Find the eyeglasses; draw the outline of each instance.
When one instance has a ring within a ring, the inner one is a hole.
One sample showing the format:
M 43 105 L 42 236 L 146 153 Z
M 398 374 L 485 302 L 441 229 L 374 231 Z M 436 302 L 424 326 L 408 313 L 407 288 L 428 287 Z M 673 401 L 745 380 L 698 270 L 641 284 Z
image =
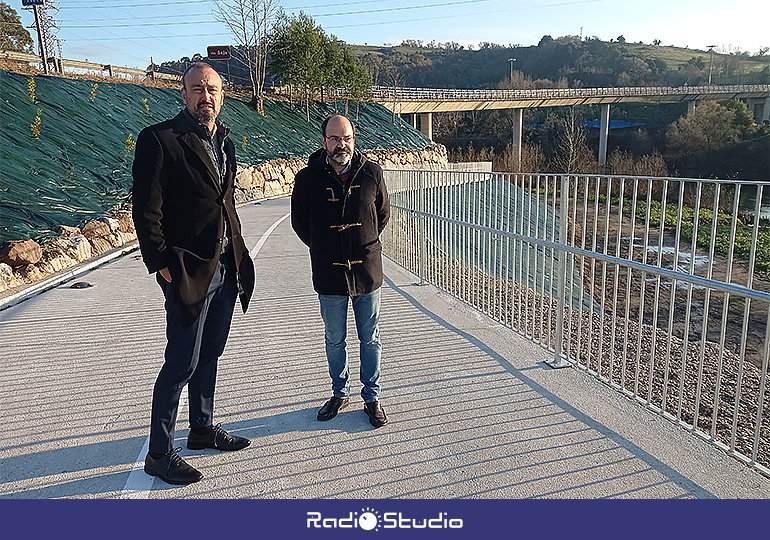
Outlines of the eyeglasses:
M 352 142 L 354 138 L 352 135 L 347 135 L 342 137 L 334 136 L 332 136 L 324 137 L 328 140 L 335 144 L 337 144 L 341 142 L 348 143 Z

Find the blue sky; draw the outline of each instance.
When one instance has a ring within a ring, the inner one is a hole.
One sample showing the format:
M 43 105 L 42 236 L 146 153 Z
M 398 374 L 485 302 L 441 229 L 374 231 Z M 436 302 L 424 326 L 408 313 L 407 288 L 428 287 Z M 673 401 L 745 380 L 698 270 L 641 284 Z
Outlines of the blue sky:
M 762 47 L 770 47 L 770 0 L 751 0 L 726 3 L 721 0 L 563 0 L 541 1 L 487 0 L 338 0 L 278 0 L 288 13 L 302 10 L 311 15 L 327 32 L 350 43 L 377 45 L 398 44 L 405 39 L 455 41 L 465 44 L 487 41 L 503 44 L 535 45 L 545 33 L 554 37 L 565 35 L 597 36 L 605 41 L 623 35 L 627 41 L 649 43 L 658 38 L 664 44 L 704 50 L 711 44 L 723 49 L 755 52 Z M 199 53 L 206 55 L 206 46 L 229 44 L 231 40 L 225 27 L 212 19 L 212 0 L 60 0 L 58 37 L 63 40 L 62 51 L 65 58 L 140 68 L 148 66 L 151 58 L 157 63 Z M 27 27 L 34 23 L 32 13 L 21 9 L 21 0 L 10 0 L 10 4 L 22 15 L 22 21 Z

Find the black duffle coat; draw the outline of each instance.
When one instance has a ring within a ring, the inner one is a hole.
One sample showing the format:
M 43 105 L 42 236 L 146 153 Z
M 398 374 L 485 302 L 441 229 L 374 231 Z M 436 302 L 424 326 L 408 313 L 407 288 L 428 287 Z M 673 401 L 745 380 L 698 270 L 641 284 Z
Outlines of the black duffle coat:
M 379 238 L 390 217 L 390 203 L 381 167 L 355 150 L 352 157 L 349 176 L 344 184 L 327 162 L 325 150 L 321 149 L 310 156 L 307 167 L 297 173 L 291 201 L 291 213 L 292 225 L 299 238 L 309 247 L 314 289 L 318 294 L 356 296 L 372 292 L 381 287 L 383 281 L 382 248 Z

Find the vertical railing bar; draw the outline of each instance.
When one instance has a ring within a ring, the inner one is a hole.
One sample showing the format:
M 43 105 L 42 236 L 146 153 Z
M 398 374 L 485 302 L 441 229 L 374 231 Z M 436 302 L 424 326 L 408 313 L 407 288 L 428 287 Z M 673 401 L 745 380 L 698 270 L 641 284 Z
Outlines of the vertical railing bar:
M 621 387 L 626 389 L 626 378 L 628 354 L 630 314 L 631 310 L 631 293 L 632 273 L 631 268 L 627 268 L 626 299 L 626 306 L 624 328 L 624 353 L 622 358 Z M 635 236 L 636 218 L 638 199 L 638 178 L 633 179 L 633 189 L 631 209 L 630 211 L 631 217 L 631 226 L 630 224 L 631 235 L 629 245 L 629 252 L 628 256 L 629 260 L 634 260 L 634 250 Z M 642 331 L 639 327 L 638 331 Z
M 594 304 L 596 300 L 596 259 L 591 257 L 590 290 L 590 313 L 588 333 L 588 341 L 587 350 L 589 355 L 588 360 L 589 370 L 591 366 L 591 359 L 593 355 L 594 321 L 595 317 Z M 594 197 L 593 224 L 592 245 L 591 250 L 598 253 L 598 226 L 599 208 L 600 186 L 600 176 L 595 176 L 596 183 L 595 184 Z M 600 372 L 599 358 L 596 358 L 597 362 L 596 373 Z
M 554 325 L 556 316 L 563 320 L 564 315 L 562 302 L 562 311 L 557 314 L 553 308 L 555 300 L 558 307 L 558 300 L 557 295 L 564 293 L 563 289 L 559 294 L 559 288 L 558 281 L 561 270 L 560 259 L 560 250 L 555 251 L 551 248 L 549 257 L 550 265 L 549 296 L 548 309 L 548 321 L 547 323 L 549 343 L 553 343 L 555 348 L 555 328 L 553 332 Z M 563 184 L 560 177 L 553 175 L 553 191 L 551 239 L 556 243 L 557 217 L 557 203 L 561 207 L 558 197 L 564 197 L 561 191 Z M 566 219 L 562 224 L 561 213 L 560 209 L 558 222 L 559 226 L 559 244 L 564 245 L 566 241 L 566 235 L 562 237 L 561 232 L 561 228 L 566 226 Z
M 544 247 L 540 247 L 542 264 L 540 274 L 540 311 L 539 315 L 540 323 L 540 343 L 548 347 L 550 347 L 545 326 L 547 321 L 546 312 L 548 308 L 546 305 L 547 299 L 545 291 L 545 283 L 548 270 L 547 251 Z M 542 239 L 548 239 L 548 202 L 549 198 L 548 193 L 548 189 L 551 175 L 544 175 L 543 199 L 540 203 L 539 208 L 542 212 L 542 232 L 538 236 Z
M 498 306 L 500 319 L 503 324 L 508 325 L 507 286 L 507 271 L 508 267 L 507 260 L 507 236 L 501 236 L 499 242 L 499 261 L 498 272 L 500 279 L 498 286 Z M 507 190 L 509 183 L 510 175 L 499 175 L 499 186 L 500 200 L 499 229 L 505 231 L 507 230 L 507 217 L 508 211 Z
M 729 309 L 730 293 L 724 293 L 721 322 L 719 352 L 717 366 L 714 398 L 710 433 L 712 438 L 716 438 L 716 427 L 717 427 L 723 369 L 727 324 Z M 730 237 L 728 244 L 728 259 L 725 279 L 725 283 L 731 283 L 735 240 L 737 229 L 737 221 L 741 188 L 741 184 L 736 184 L 732 209 L 732 215 Z
M 510 236 L 506 236 L 505 242 L 505 253 L 504 257 L 505 265 L 505 283 L 506 285 L 504 293 L 503 303 L 505 311 L 505 318 L 506 324 L 513 328 L 514 324 L 512 301 L 512 291 L 513 277 L 510 246 Z M 504 215 L 505 223 L 504 231 L 510 232 L 511 216 L 512 207 L 511 206 L 511 185 L 514 180 L 515 176 L 511 175 L 506 177 L 506 202 L 505 206 L 506 210 Z
M 688 283 L 688 288 L 685 317 L 682 362 L 678 396 L 677 419 L 681 421 L 681 414 L 683 406 L 684 389 L 684 385 L 686 377 L 689 349 L 689 336 L 693 288 L 692 283 Z M 702 189 L 702 182 L 698 181 L 696 184 L 696 201 L 693 219 L 693 224 L 691 248 L 689 275 L 694 275 L 695 271 L 695 260 L 697 252 L 697 238 L 699 219 L 700 204 Z
M 600 324 L 598 356 L 598 366 L 597 373 L 602 373 L 602 361 L 604 354 L 605 331 L 606 305 L 607 300 L 606 296 L 607 288 L 607 262 L 602 260 L 602 284 L 600 308 Z M 604 243 L 602 251 L 603 254 L 608 254 L 610 218 L 611 208 L 612 184 L 611 179 L 605 176 L 604 178 L 607 184 L 605 224 Z
M 461 286 L 461 300 L 468 302 L 467 296 L 469 289 L 469 283 L 471 276 L 469 269 L 472 263 L 470 257 L 470 230 L 467 226 L 457 224 L 460 230 L 462 242 L 459 245 L 459 250 L 462 261 L 462 278 L 460 282 Z M 464 217 L 463 222 L 470 223 L 471 209 L 470 184 L 466 174 L 462 174 L 461 187 L 461 210 Z
M 747 336 L 750 314 L 751 298 L 746 298 L 745 303 L 743 324 L 739 362 L 734 404 L 730 447 L 734 450 L 736 439 L 740 405 L 740 400 L 743 382 L 745 355 Z M 763 193 L 763 185 L 757 185 L 755 207 L 753 219 L 752 237 L 749 258 L 747 288 L 751 289 L 753 284 L 754 269 L 761 212 L 761 205 Z
M 514 244 L 514 255 L 517 259 L 516 264 L 519 270 L 518 279 L 518 288 L 516 292 L 516 304 L 518 312 L 518 319 L 517 328 L 522 334 L 526 335 L 526 318 L 527 310 L 524 304 L 525 300 L 523 297 L 524 285 L 524 242 L 518 239 Z M 517 199 L 516 206 L 516 211 L 519 213 L 517 233 L 524 234 L 524 197 L 526 180 L 526 176 L 522 174 L 521 181 L 521 187 L 515 191 Z M 516 255 L 515 246 L 518 246 L 518 255 Z
M 764 345 L 764 351 L 763 355 L 758 396 L 758 405 L 754 431 L 751 457 L 752 461 L 757 462 L 760 439 L 760 435 L 764 409 L 764 399 L 768 374 L 768 364 L 770 360 L 770 306 L 769 304 L 766 326 Z
M 530 260 L 531 254 L 531 244 L 527 242 L 527 277 L 526 281 L 527 287 L 526 291 L 527 297 L 527 309 L 526 313 L 528 318 L 526 322 L 527 328 L 527 334 L 534 339 L 534 331 L 530 332 L 530 323 L 534 324 L 534 314 L 531 317 L 531 321 L 529 320 L 530 316 L 530 312 L 534 313 L 534 298 L 533 299 L 532 309 L 530 309 L 530 293 L 531 289 L 529 285 L 529 279 L 531 271 L 531 264 Z M 531 238 L 532 218 L 532 175 L 529 179 L 527 206 L 528 204 L 527 225 L 527 236 Z
M 694 414 L 693 425 L 697 428 L 699 423 L 701 395 L 702 391 L 705 357 L 705 348 L 707 339 L 710 304 L 710 298 L 711 288 L 705 288 L 704 304 L 702 322 L 700 348 L 698 358 L 698 372 L 694 408 Z M 715 243 L 717 228 L 719 202 L 721 184 L 716 184 L 712 209 L 712 223 L 708 254 L 708 264 L 706 272 L 706 277 L 711 280 L 713 273 Z
M 657 273 L 656 278 L 653 309 L 651 348 L 651 353 L 649 364 L 648 388 L 647 401 L 652 402 L 652 394 L 654 374 L 655 359 L 657 339 L 659 302 L 661 282 L 661 275 Z M 665 231 L 667 183 L 665 180 L 661 200 L 661 214 L 659 228 L 657 252 L 658 250 L 657 263 L 658 268 L 662 266 L 663 246 Z M 666 411 L 665 404 L 661 404 L 661 408 Z
M 492 234 L 487 232 L 483 232 L 480 243 L 482 247 L 480 255 L 478 274 L 479 276 L 479 288 L 478 299 L 482 312 L 490 316 L 488 300 L 487 297 L 489 289 L 488 282 L 488 265 L 486 261 L 490 260 L 491 256 Z M 489 180 L 485 174 L 482 183 L 482 197 L 480 203 L 479 223 L 485 226 L 489 226 L 489 222 L 491 215 L 491 205 L 488 203 L 491 197 Z
M 499 248 L 502 238 L 499 234 L 495 234 L 493 238 L 493 245 L 494 257 L 492 260 L 492 265 L 494 276 L 492 281 L 491 296 L 490 301 L 493 307 L 494 319 L 499 322 L 501 318 L 499 311 L 499 289 L 498 282 L 499 272 L 498 268 L 499 254 Z M 499 208 L 500 204 L 499 181 L 499 175 L 495 175 L 493 182 L 493 204 L 495 229 L 500 231 L 499 220 L 500 215 Z
M 639 314 L 639 321 L 638 325 L 639 331 L 637 338 L 637 347 L 635 353 L 634 395 L 639 396 L 639 385 L 641 374 L 641 354 L 642 338 L 644 331 L 644 311 L 646 303 L 646 279 L 647 273 L 644 271 L 641 272 L 640 297 Z M 647 182 L 646 205 L 643 248 L 642 259 L 642 264 L 647 264 L 649 241 L 649 230 L 651 214 L 651 181 L 648 177 Z
M 461 280 L 460 273 L 462 270 L 461 256 L 459 252 L 460 232 L 459 226 L 451 222 L 448 226 L 448 231 L 452 256 L 451 263 L 450 285 L 456 297 L 461 298 L 462 296 L 459 287 Z M 452 176 L 448 175 L 452 183 L 450 187 L 450 202 L 449 211 L 452 217 L 459 217 L 461 210 L 460 201 L 462 185 L 457 179 Z
M 479 264 L 481 253 L 480 247 L 483 233 L 474 229 L 473 236 L 474 264 L 473 269 L 474 283 L 471 295 L 471 303 L 475 306 L 479 306 L 479 289 L 480 285 Z M 481 199 L 483 195 L 482 190 L 481 182 L 477 180 L 474 184 L 476 195 L 474 202 L 474 216 L 473 223 L 478 225 L 481 213 Z
M 613 382 L 616 351 L 616 336 L 618 320 L 617 319 L 619 279 L 620 265 L 614 264 L 614 276 L 612 302 L 611 337 L 610 342 L 611 346 L 611 350 L 609 366 L 608 379 Z M 619 178 L 619 192 L 618 215 L 615 256 L 620 259 L 621 253 L 621 249 L 623 222 L 623 212 L 624 196 L 625 178 Z
M 587 220 L 588 206 L 589 178 L 584 175 L 583 209 L 582 238 L 581 249 L 586 249 Z M 578 323 L 578 346 L 577 351 L 578 357 L 578 361 L 590 369 L 590 348 L 588 351 L 584 362 L 579 358 L 582 351 L 583 331 L 583 322 L 586 317 L 580 316 Z M 581 295 L 581 301 L 587 294 L 589 307 L 587 314 L 587 318 L 591 319 L 593 307 L 590 286 L 587 292 Z M 586 257 L 581 255 L 581 274 L 583 287 L 586 287 Z M 590 325 L 588 332 L 590 336 Z
M 499 303 L 494 300 L 497 295 L 498 272 L 497 268 L 499 240 L 501 238 L 498 234 L 494 234 L 492 240 L 492 245 L 493 257 L 490 262 L 493 275 L 490 285 L 490 297 L 489 301 L 491 305 L 492 317 L 496 320 L 500 320 L 498 308 Z M 498 189 L 499 181 L 499 175 L 494 175 L 492 179 L 492 210 L 493 214 L 492 221 L 495 224 L 493 228 L 499 230 L 499 193 Z
M 545 326 L 546 322 L 546 302 L 547 300 L 545 292 L 545 279 L 547 272 L 547 250 L 541 246 L 540 249 L 542 264 L 539 275 L 540 279 L 540 311 L 539 315 L 540 327 L 540 343 L 549 347 Z M 538 233 L 539 238 L 544 239 L 548 239 L 548 188 L 550 180 L 550 175 L 544 175 L 543 200 L 539 202 L 538 211 L 542 210 L 542 232 Z M 539 218 L 538 222 L 539 226 L 541 222 Z
M 538 343 L 543 343 L 542 328 L 542 312 L 543 308 L 542 299 L 542 295 L 540 295 L 540 305 L 538 310 L 538 288 L 539 277 L 543 275 L 542 271 L 539 267 L 541 248 L 537 245 L 533 245 L 534 252 L 533 287 L 533 326 L 532 333 Z M 543 179 L 543 175 L 537 175 L 536 194 L 534 198 L 535 208 L 534 233 L 534 237 L 539 239 L 542 238 L 541 231 L 541 227 L 540 212 L 542 204 L 541 198 L 541 183 Z M 538 322 L 540 329 L 538 333 Z
M 673 278 L 671 286 L 671 294 L 669 316 L 668 331 L 665 360 L 664 379 L 662 393 L 662 410 L 667 410 L 668 383 L 669 379 L 671 360 L 671 350 L 673 338 L 673 325 L 676 306 L 675 300 L 676 296 L 677 280 Z M 684 203 L 684 193 L 685 181 L 679 180 L 679 190 L 677 216 L 674 243 L 674 248 L 673 269 L 678 271 L 679 267 L 679 251 L 681 234 L 682 211 Z
M 577 306 L 573 306 L 576 294 L 575 287 L 575 272 L 577 265 L 577 257 L 570 255 L 568 260 L 570 263 L 570 277 L 569 281 L 570 287 L 570 309 L 567 327 L 567 337 L 568 346 L 566 355 L 573 358 L 579 363 L 579 351 L 575 351 L 574 356 L 570 352 L 574 345 L 575 335 L 574 337 L 573 319 L 576 314 L 578 318 L 582 318 L 582 307 L 583 299 L 582 286 L 577 290 L 578 302 Z M 569 182 L 572 178 L 574 184 L 573 197 L 574 203 L 573 205 L 571 234 L 570 245 L 575 246 L 577 218 L 578 196 L 578 189 L 579 181 L 577 177 L 566 176 Z
M 560 249 L 558 255 L 557 307 L 556 320 L 556 327 L 554 341 L 554 350 L 553 367 L 564 367 L 569 366 L 568 357 L 564 352 L 563 339 L 564 321 L 565 313 L 566 263 L 568 259 L 565 250 Z M 561 191 L 559 242 L 562 246 L 566 244 L 567 239 L 568 199 L 568 183 L 566 175 L 562 175 L 561 180 L 560 193 Z M 556 178 L 554 178 L 554 194 L 556 191 Z M 554 215 L 556 205 L 554 200 Z
M 443 286 L 444 290 L 450 290 L 450 279 L 453 257 L 451 246 L 450 226 L 446 221 L 442 225 L 442 240 L 446 255 L 443 266 Z M 450 183 L 451 179 L 448 172 L 441 173 L 442 197 L 442 212 L 445 217 L 450 217 L 450 213 L 452 190 Z

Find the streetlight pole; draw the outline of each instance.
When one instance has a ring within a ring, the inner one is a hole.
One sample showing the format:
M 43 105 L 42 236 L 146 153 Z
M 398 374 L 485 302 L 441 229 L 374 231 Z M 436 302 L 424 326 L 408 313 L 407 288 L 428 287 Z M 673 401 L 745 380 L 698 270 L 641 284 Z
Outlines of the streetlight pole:
M 510 63 L 510 79 L 511 83 L 513 81 L 513 77 L 514 67 L 516 60 L 516 58 L 509 58 L 508 60 Z
M 709 68 L 708 81 L 708 85 L 710 86 L 712 82 L 712 68 L 713 54 L 713 50 L 716 45 L 710 45 L 708 46 L 710 55 L 709 60 Z

